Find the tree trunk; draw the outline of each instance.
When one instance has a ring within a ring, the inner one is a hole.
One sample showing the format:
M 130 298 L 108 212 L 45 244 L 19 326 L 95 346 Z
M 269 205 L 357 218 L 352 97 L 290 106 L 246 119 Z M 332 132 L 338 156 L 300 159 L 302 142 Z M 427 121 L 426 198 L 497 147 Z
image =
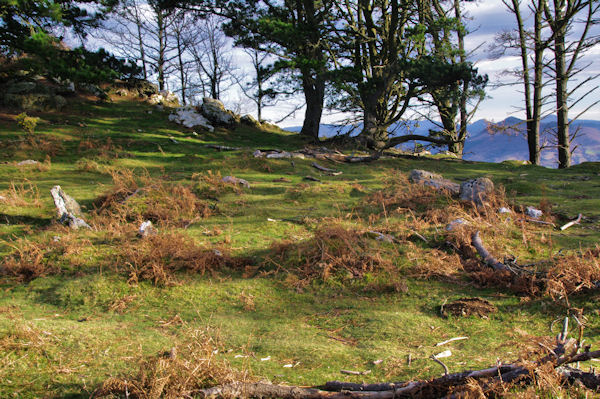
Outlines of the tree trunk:
M 320 122 L 323 110 L 323 106 L 325 90 L 325 81 L 318 76 L 314 77 L 314 78 L 303 73 L 303 86 L 306 103 L 306 110 L 302 129 L 300 133 L 305 136 L 311 138 L 317 142 L 319 138 L 319 132 Z
M 157 69 L 158 69 L 158 78 L 159 90 L 161 91 L 165 90 L 165 74 L 164 70 L 165 66 L 166 38 L 165 22 L 161 11 L 157 12 L 158 37 L 159 41 L 159 53 Z
M 186 86 L 184 66 L 182 58 L 182 54 L 183 50 L 182 51 L 181 36 L 181 32 L 176 32 L 177 46 L 177 51 L 180 75 L 181 83 L 181 92 L 182 102 L 185 107 L 186 103 L 186 93 L 185 86 Z
M 568 99 L 567 87 L 568 75 L 567 77 L 565 62 L 565 29 L 560 27 L 555 39 L 555 56 L 556 78 L 556 95 L 557 117 L 557 131 L 559 168 L 566 168 L 571 165 L 571 161 L 569 133 L 568 110 L 567 97 Z M 557 7 L 556 13 L 562 13 L 561 9 Z M 563 16 L 557 16 L 557 22 Z

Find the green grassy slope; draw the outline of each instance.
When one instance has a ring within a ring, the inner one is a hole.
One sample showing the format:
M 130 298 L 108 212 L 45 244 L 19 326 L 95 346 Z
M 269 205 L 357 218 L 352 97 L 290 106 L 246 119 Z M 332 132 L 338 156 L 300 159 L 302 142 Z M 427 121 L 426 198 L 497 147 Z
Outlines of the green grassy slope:
M 6 259 L 27 243 L 43 245 L 53 242 L 76 242 L 76 252 L 62 256 L 46 252 L 41 262 L 59 266 L 29 281 L 4 274 L 0 280 L 0 397 L 86 397 L 108 377 L 135 374 L 140 359 L 148 358 L 189 339 L 191 330 L 211 328 L 224 345 L 218 356 L 257 377 L 290 384 L 311 385 L 331 380 L 368 381 L 395 381 L 439 375 L 441 367 L 427 358 L 447 348 L 454 353 L 446 362 L 452 372 L 517 358 L 518 344 L 530 335 L 549 335 L 551 322 L 569 312 L 564 300 L 518 295 L 499 286 L 484 288 L 467 278 L 423 278 L 411 273 L 413 251 L 428 252 L 427 245 L 418 241 L 374 245 L 392 263 L 397 278 L 407 286 L 400 290 L 389 289 L 374 270 L 357 278 L 338 276 L 301 285 L 291 276 L 295 265 L 264 261 L 275 258 L 273 242 L 307 243 L 321 227 L 339 224 L 355 229 L 406 233 L 428 218 L 427 209 L 396 213 L 369 201 L 374 192 L 387 188 L 396 175 L 417 168 L 438 172 L 458 182 L 485 175 L 506 190 L 508 201 L 516 205 L 533 205 L 551 209 L 557 225 L 583 212 L 586 221 L 562 233 L 545 225 L 527 225 L 523 236 L 515 226 L 494 248 L 532 260 L 544 258 L 563 248 L 574 251 L 593 246 L 598 240 L 600 164 L 582 164 L 565 171 L 507 164 L 469 163 L 456 160 L 388 158 L 369 164 L 341 164 L 318 160 L 321 165 L 344 171 L 340 176 L 324 176 L 310 166 L 314 160 L 255 159 L 251 153 L 256 148 L 298 149 L 306 145 L 298 136 L 277 130 L 259 131 L 248 127 L 197 134 L 167 121 L 168 113 L 138 102 L 116 99 L 114 103 L 100 104 L 74 101 L 65 113 L 44 114 L 30 144 L 18 128 L 11 113 L 0 114 L 0 195 L 8 196 L 12 187 L 25 189 L 17 196 L 26 202 L 0 202 L 0 255 Z M 113 185 L 109 171 L 130 169 L 166 183 L 177 183 L 190 187 L 211 208 L 211 217 L 157 227 L 160 233 L 178 232 L 198 244 L 250 258 L 248 269 L 227 268 L 207 273 L 179 272 L 165 285 L 131 281 L 128 267 L 118 255 L 121 247 L 137 243 L 135 222 L 122 224 L 118 239 L 111 238 L 111 229 L 92 217 L 95 201 Z M 49 189 L 57 184 L 80 202 L 95 230 L 72 233 L 57 225 Z M 439 304 L 466 296 L 487 297 L 500 310 L 486 318 L 441 318 Z M 590 293 L 569 298 L 571 307 L 584 308 L 588 316 L 587 341 L 595 344 L 600 336 L 596 294 Z M 223 186 L 217 194 L 194 174 L 206 177 L 209 170 L 222 176 L 231 175 L 250 181 L 251 189 L 233 190 Z M 427 221 L 420 233 L 435 241 L 445 225 Z M 204 147 L 209 143 L 245 148 L 237 151 L 220 152 Z M 368 376 L 341 376 L 340 369 L 373 370 Z M 43 167 L 15 165 L 25 159 L 42 160 L 50 158 Z M 434 344 L 457 335 L 470 337 L 439 348 Z M 319 176 L 323 183 L 303 181 L 305 175 Z M 502 226 L 488 226 L 502 236 Z

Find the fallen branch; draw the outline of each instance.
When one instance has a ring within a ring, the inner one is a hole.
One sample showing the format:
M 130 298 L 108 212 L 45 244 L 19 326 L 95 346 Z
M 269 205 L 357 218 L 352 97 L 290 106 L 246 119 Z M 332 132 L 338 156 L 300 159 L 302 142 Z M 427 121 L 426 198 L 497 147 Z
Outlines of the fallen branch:
M 218 145 L 211 144 L 207 144 L 203 147 L 215 149 L 219 151 L 230 151 L 239 150 L 241 149 L 237 147 L 233 147 Z
M 371 370 L 361 371 L 342 370 L 340 370 L 340 373 L 350 375 L 366 375 L 371 373 Z
M 501 270 L 505 270 L 514 273 L 512 269 L 500 262 L 491 255 L 484 246 L 482 241 L 479 235 L 479 230 L 478 232 L 473 233 L 471 238 L 472 240 L 471 244 L 475 247 L 478 253 L 483 259 L 485 264 L 497 271 Z
M 580 223 L 582 218 L 582 215 L 581 212 L 575 220 L 571 221 L 560 227 L 560 230 L 563 231 L 567 229 L 572 226 Z
M 344 172 L 338 171 L 324 167 L 318 164 L 313 162 L 311 166 L 318 170 L 323 172 L 328 173 L 334 176 L 340 175 Z
M 545 225 L 549 225 L 553 227 L 557 227 L 556 226 L 554 223 L 540 220 L 530 219 L 520 219 L 517 221 L 524 221 L 526 222 L 540 224 Z

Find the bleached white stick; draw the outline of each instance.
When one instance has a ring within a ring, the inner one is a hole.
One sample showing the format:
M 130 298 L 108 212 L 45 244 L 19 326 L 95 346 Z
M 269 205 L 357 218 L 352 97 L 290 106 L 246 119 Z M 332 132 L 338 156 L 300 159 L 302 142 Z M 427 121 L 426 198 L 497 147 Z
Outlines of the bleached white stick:
M 470 338 L 465 336 L 464 336 L 462 337 L 455 337 L 442 342 L 440 342 L 435 345 L 436 347 L 444 345 L 454 341 L 463 340 Z

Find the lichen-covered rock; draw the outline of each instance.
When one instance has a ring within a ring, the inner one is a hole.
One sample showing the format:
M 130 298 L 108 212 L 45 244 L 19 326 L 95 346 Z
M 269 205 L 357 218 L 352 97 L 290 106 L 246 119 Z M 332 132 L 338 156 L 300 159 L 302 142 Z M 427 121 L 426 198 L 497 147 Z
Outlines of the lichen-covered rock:
M 493 193 L 494 189 L 494 184 L 490 179 L 482 177 L 483 178 L 472 179 L 462 183 L 460 186 L 460 200 L 467 201 L 475 203 L 477 206 L 481 206 L 489 197 Z
M 212 132 L 214 131 L 214 128 L 207 119 L 193 108 L 189 107 L 183 107 L 175 109 L 174 113 L 169 115 L 169 120 L 177 123 L 181 124 L 186 127 L 191 128 L 198 126 L 202 127 Z
M 214 125 L 230 127 L 234 125 L 239 122 L 239 116 L 235 115 L 233 112 L 226 109 L 221 101 L 215 99 L 204 97 L 203 102 L 199 107 L 201 113 Z
M 179 107 L 180 105 L 179 101 L 176 95 L 169 91 L 161 91 L 160 93 L 151 95 L 148 101 L 150 104 L 157 105 L 161 105 L 171 107 Z
M 159 94 L 158 86 L 143 79 L 129 79 L 124 83 L 124 87 L 131 93 L 143 98 L 149 97 L 155 94 Z
M 459 194 L 460 189 L 460 185 L 442 177 L 441 175 L 427 171 L 423 170 L 415 170 L 410 170 L 409 178 L 412 182 L 425 185 L 441 191 L 444 190 L 448 191 L 450 194 L 455 195 Z
M 39 93 L 27 93 L 23 94 L 7 93 L 2 97 L 2 103 L 5 107 L 14 108 L 25 111 L 38 111 L 61 110 L 67 103 L 66 99 L 59 95 Z
M 246 125 L 254 127 L 259 128 L 261 127 L 261 123 L 252 116 L 252 115 L 247 114 L 242 116 L 241 115 L 240 122 Z
M 78 203 L 73 198 L 68 195 L 58 185 L 51 188 L 51 194 L 57 210 L 57 215 L 60 223 L 67 225 L 72 229 L 87 228 L 91 228 L 81 217 L 81 209 Z
M 222 178 L 222 182 L 237 185 L 241 185 L 246 188 L 250 188 L 250 186 L 249 182 L 244 179 L 239 178 L 232 176 L 226 176 Z
M 81 83 L 78 85 L 79 89 L 87 92 L 97 97 L 102 100 L 108 100 L 109 98 L 108 94 L 101 88 L 98 86 L 94 84 L 88 83 Z

